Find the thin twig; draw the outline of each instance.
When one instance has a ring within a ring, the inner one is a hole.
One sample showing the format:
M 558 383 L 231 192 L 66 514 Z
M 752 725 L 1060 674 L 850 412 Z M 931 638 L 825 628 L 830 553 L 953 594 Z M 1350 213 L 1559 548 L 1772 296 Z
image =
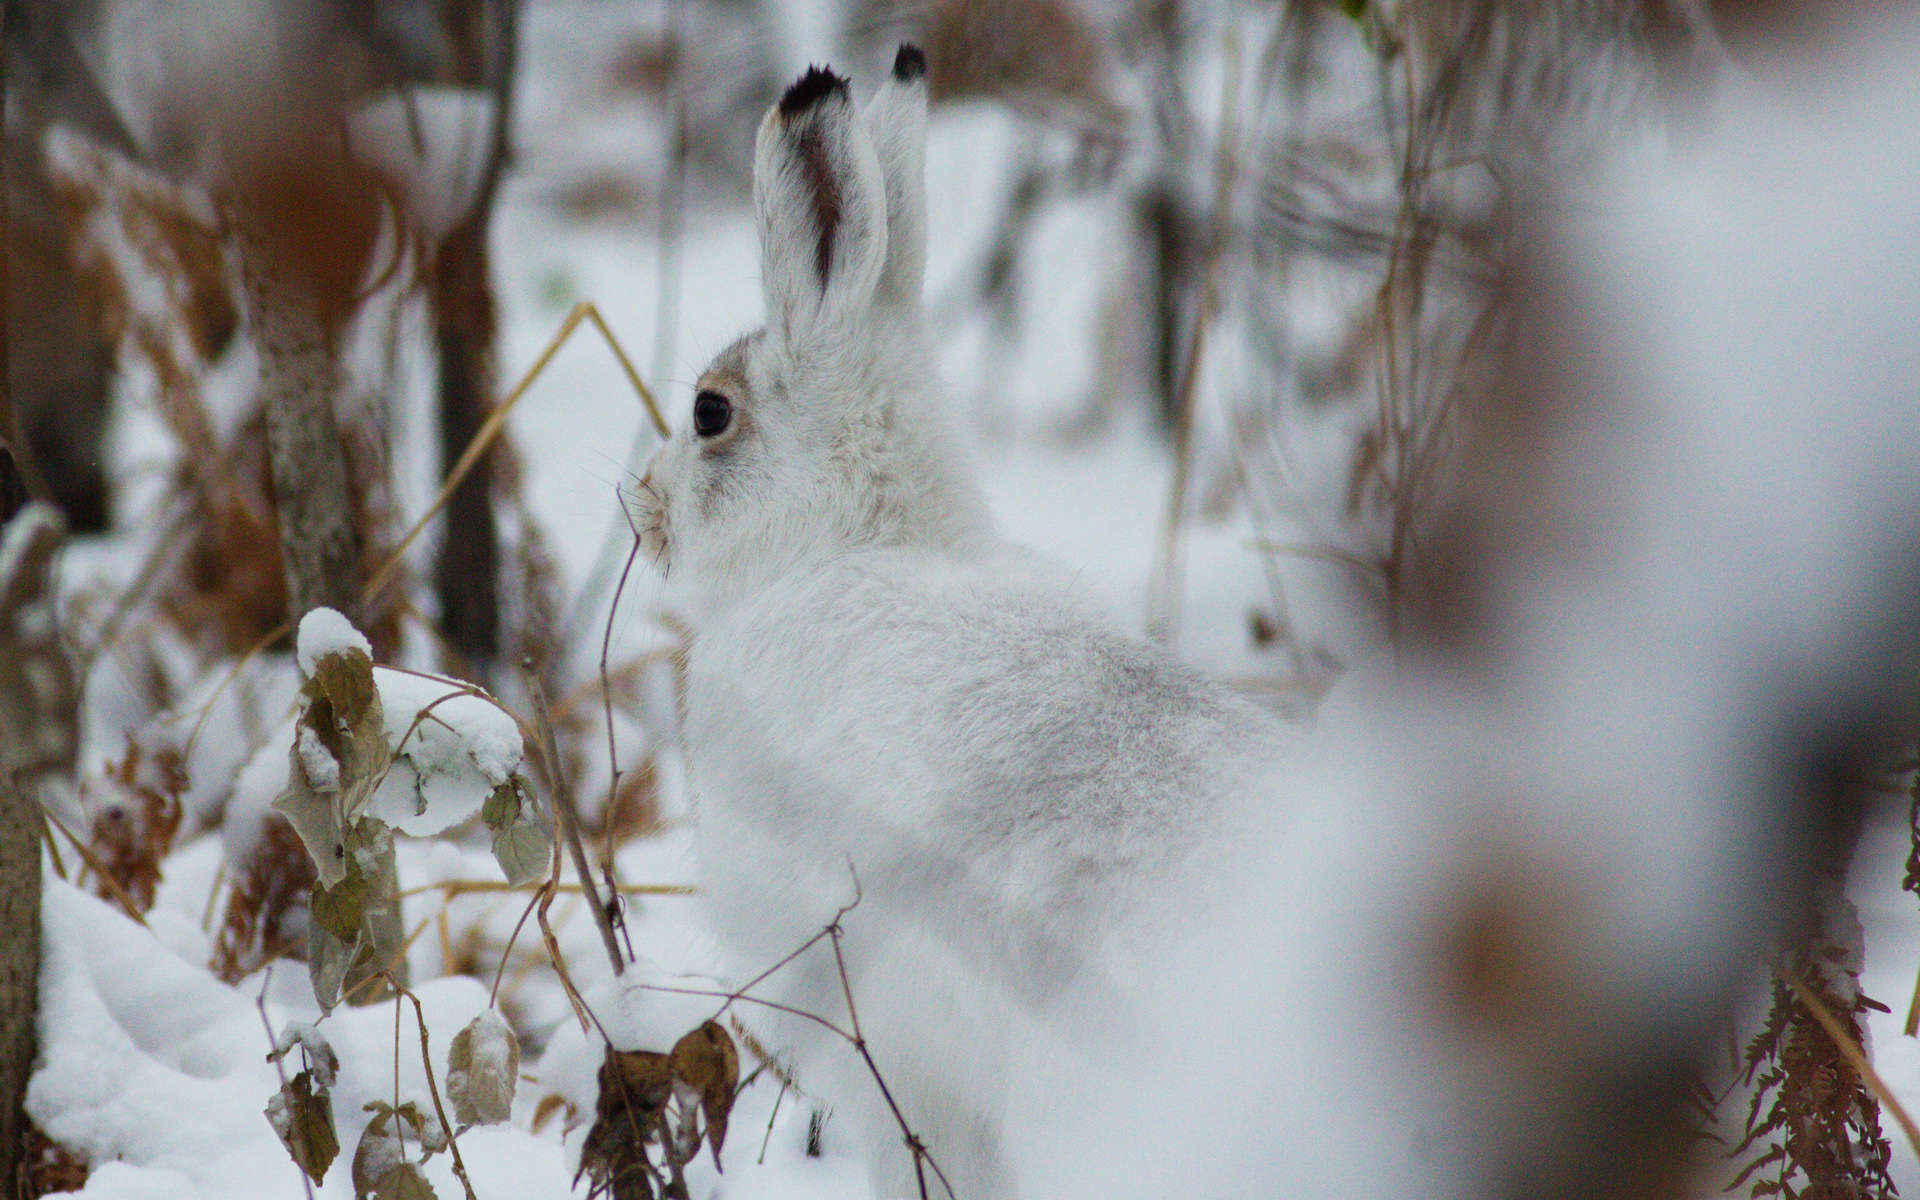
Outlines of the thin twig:
M 556 976 L 572 1006 L 584 1032 L 589 1032 L 597 1024 L 572 978 L 558 944 L 558 940 L 548 919 L 548 912 L 555 895 L 550 876 L 549 885 L 537 894 L 534 910 L 544 946 L 555 969 Z M 556 863 L 555 876 L 559 872 Z
M 780 1108 L 788 1089 L 786 1081 L 781 1079 L 781 1087 L 771 1111 L 757 1160 L 755 1165 L 764 1165 L 766 1153 Z M 766 1064 L 762 1064 L 742 1085 L 743 1089 L 755 1079 Z
M 510 958 L 512 949 L 525 925 L 541 898 L 542 890 L 536 890 L 524 909 L 500 955 L 495 975 L 489 994 L 489 1007 L 496 1006 L 500 986 L 506 965 Z M 557 857 L 555 863 L 557 869 Z
M 668 429 L 650 392 L 593 304 L 583 301 L 575 306 L 531 366 L 500 403 L 493 408 L 443 482 L 434 500 L 390 553 L 361 594 L 364 605 L 391 582 L 405 554 L 433 518 L 447 505 L 452 495 L 499 434 L 512 410 L 582 322 L 590 323 L 604 336 L 663 439 Z
M 904 1141 L 912 1156 L 921 1200 L 928 1200 L 928 1189 L 924 1169 L 930 1167 L 950 1200 L 955 1198 L 954 1189 L 929 1150 L 907 1122 L 869 1049 L 861 1029 L 842 946 L 843 932 L 839 916 L 829 928 L 831 935 L 830 939 L 853 1031 L 852 1044 L 865 1063 L 902 1133 Z
M 928 1148 L 906 1120 L 864 1039 L 841 944 L 844 918 L 861 903 L 864 894 L 857 875 L 853 874 L 854 898 L 838 910 L 829 923 L 794 950 L 741 987 L 730 992 L 652 984 L 633 985 L 643 990 L 685 995 L 714 997 L 725 1000 L 712 1019 L 716 1020 L 735 1004 L 752 1004 L 808 1021 L 846 1041 L 861 1057 L 889 1109 L 912 1156 L 921 1200 L 930 1200 L 925 1172 L 930 1167 L 949 1200 L 954 1200 L 954 1189 Z M 814 1012 L 749 995 L 750 990 L 787 966 L 824 939 L 831 943 L 848 1013 L 849 1028 L 844 1028 Z
M 270 1051 L 278 1051 L 279 1044 L 266 1011 L 266 993 L 271 980 L 273 964 L 269 963 L 263 975 L 261 990 L 256 999 L 256 1006 L 269 1042 Z M 290 1085 L 281 1056 L 273 1052 L 270 1056 L 280 1080 L 281 1093 L 286 1093 Z M 307 1200 L 315 1200 L 313 1185 L 304 1166 L 296 1161 L 295 1165 L 301 1179 Z M 304 1057 L 304 1045 L 302 1051 Z
M 477 1200 L 465 1164 L 458 1147 L 454 1126 L 448 1119 L 436 1082 L 430 1053 L 428 1029 L 425 1024 L 422 1006 L 416 995 L 389 974 L 388 983 L 396 992 L 396 1007 L 400 996 L 404 996 L 413 1003 L 420 1035 L 421 1053 L 429 1091 L 437 1116 L 446 1134 L 454 1173 L 463 1187 L 467 1200 Z
M 541 884 L 537 882 L 513 884 L 502 881 L 456 879 L 421 885 L 403 890 L 397 894 L 404 898 L 440 891 L 447 893 L 449 899 L 471 894 L 532 893 L 540 890 Z M 697 894 L 698 889 L 691 885 L 641 884 L 620 885 L 619 892 L 625 895 L 688 896 Z M 562 894 L 576 895 L 584 893 L 579 884 L 555 884 L 555 891 Z
M 620 574 L 605 624 L 599 666 L 610 773 L 603 822 L 606 843 L 603 860 L 611 865 L 614 857 L 612 816 L 621 776 L 616 746 L 609 664 L 614 624 L 624 590 L 642 544 L 636 531 L 630 551 Z
M 539 727 L 541 745 L 561 837 L 565 843 L 579 878 L 582 891 L 588 900 L 616 977 L 624 973 L 626 965 L 611 924 L 611 919 L 594 883 L 581 838 L 578 809 L 561 761 L 545 693 L 538 676 L 529 661 L 522 663 L 524 677 L 534 704 Z

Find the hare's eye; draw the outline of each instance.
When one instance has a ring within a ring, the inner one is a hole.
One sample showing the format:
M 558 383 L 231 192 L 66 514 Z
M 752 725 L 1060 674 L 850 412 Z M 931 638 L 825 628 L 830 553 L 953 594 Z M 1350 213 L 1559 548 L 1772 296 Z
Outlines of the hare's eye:
M 724 395 L 713 391 L 701 391 L 696 396 L 694 408 L 694 429 L 697 435 L 703 438 L 711 438 L 725 431 L 730 425 L 733 414 L 732 404 Z

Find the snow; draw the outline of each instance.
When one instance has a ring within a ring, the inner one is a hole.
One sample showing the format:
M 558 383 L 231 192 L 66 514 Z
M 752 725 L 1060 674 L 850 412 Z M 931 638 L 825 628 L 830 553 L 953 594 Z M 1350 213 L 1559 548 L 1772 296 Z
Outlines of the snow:
M 475 817 L 493 789 L 509 780 L 520 765 L 524 748 L 515 718 L 473 685 L 433 676 L 376 666 L 373 677 L 382 702 L 387 740 L 396 755 L 394 765 L 371 799 L 367 812 L 397 831 L 416 837 L 439 833 Z
M 334 791 L 339 789 L 341 782 L 341 771 L 339 763 L 330 750 L 321 742 L 317 733 L 311 726 L 301 725 L 296 732 L 295 748 L 308 784 L 317 791 Z
M 30 1085 L 27 1110 L 50 1136 L 112 1170 L 98 1171 L 83 1194 L 92 1197 L 198 1196 L 213 1200 L 259 1196 L 263 1187 L 296 1195 L 299 1175 L 262 1117 L 266 1098 L 277 1089 L 276 1073 L 264 1057 L 269 1039 L 250 1000 L 164 949 L 154 938 L 109 906 L 50 879 L 43 900 L 41 1064 Z
M 371 660 L 372 646 L 347 618 L 334 609 L 319 607 L 310 611 L 301 619 L 296 637 L 298 664 L 303 675 L 311 677 L 321 659 L 356 648 Z

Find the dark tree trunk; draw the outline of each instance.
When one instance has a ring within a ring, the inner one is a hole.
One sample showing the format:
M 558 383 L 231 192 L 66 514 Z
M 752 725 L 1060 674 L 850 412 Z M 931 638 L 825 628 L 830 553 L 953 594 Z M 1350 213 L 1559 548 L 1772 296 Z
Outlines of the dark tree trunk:
M 37 1049 L 36 1024 L 40 923 L 40 826 L 34 802 L 16 783 L 10 770 L 0 770 L 0 1179 L 10 1192 L 24 1169 L 23 1155 L 27 1124 L 23 1105 Z
M 40 900 L 39 821 L 34 806 L 16 783 L 8 747 L 0 743 L 0 1187 L 11 1191 L 21 1172 L 25 1131 L 24 1100 L 36 1048 L 35 1032 Z M 4 439 L 0 439 L 0 533 L 26 502 L 25 488 Z
M 469 0 L 445 7 L 442 27 L 454 52 L 454 73 L 462 83 L 487 86 L 495 98 L 494 125 L 484 172 L 472 208 L 438 246 L 430 283 L 439 361 L 442 475 L 450 472 L 487 418 L 495 392 L 495 312 L 488 241 L 494 195 L 508 146 L 517 23 L 517 0 Z M 498 577 L 500 552 L 493 506 L 494 454 L 483 454 L 449 499 L 445 534 L 434 573 L 443 633 L 463 662 L 458 667 L 486 682 L 501 651 Z
M 12 1191 L 24 1167 L 25 1095 L 35 1059 L 41 889 L 39 788 L 44 777 L 71 772 L 76 742 L 76 694 L 72 669 L 52 620 L 51 567 L 62 537 L 61 520 L 51 507 L 30 503 L 9 448 L 0 440 L 0 547 L 5 547 L 0 574 L 0 1186 Z
M 440 244 L 431 282 L 439 366 L 442 475 L 449 473 L 485 421 L 494 393 L 495 309 L 490 279 L 486 211 L 476 210 Z M 486 675 L 499 653 L 498 574 L 499 545 L 492 503 L 493 452 L 483 454 L 452 494 L 446 512 L 446 531 L 434 572 L 444 634 L 471 673 Z
M 37 1050 L 36 1026 L 40 925 L 39 813 L 36 805 L 14 779 L 13 731 L 0 727 L 0 1187 L 12 1193 L 24 1169 L 26 1091 Z M 13 414 L 7 382 L 6 333 L 7 230 L 4 177 L 0 177 L 0 542 L 14 518 L 26 505 L 26 490 L 7 443 L 13 428 Z M 4 38 L 0 38 L 0 131 L 4 131 L 6 74 Z M 0 30 L 13 25 L 15 0 L 0 0 Z M 0 647 L 9 641 L 11 613 L 0 612 Z M 11 706 L 0 696 L 0 713 Z

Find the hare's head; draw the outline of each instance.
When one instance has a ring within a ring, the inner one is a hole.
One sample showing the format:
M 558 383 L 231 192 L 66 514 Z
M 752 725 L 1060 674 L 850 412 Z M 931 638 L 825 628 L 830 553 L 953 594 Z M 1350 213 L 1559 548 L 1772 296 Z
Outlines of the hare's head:
M 767 114 L 758 132 L 753 186 L 767 324 L 724 350 L 700 377 L 686 419 L 656 454 L 628 503 L 647 552 L 665 570 L 718 602 L 817 557 L 861 546 L 918 545 L 959 548 L 981 531 L 980 503 L 947 446 L 939 414 L 925 401 L 934 390 L 920 328 L 920 296 L 926 241 L 923 167 L 926 109 L 923 56 L 915 47 L 902 46 L 886 83 L 863 111 L 857 113 L 846 81 L 825 69 L 809 69 Z

